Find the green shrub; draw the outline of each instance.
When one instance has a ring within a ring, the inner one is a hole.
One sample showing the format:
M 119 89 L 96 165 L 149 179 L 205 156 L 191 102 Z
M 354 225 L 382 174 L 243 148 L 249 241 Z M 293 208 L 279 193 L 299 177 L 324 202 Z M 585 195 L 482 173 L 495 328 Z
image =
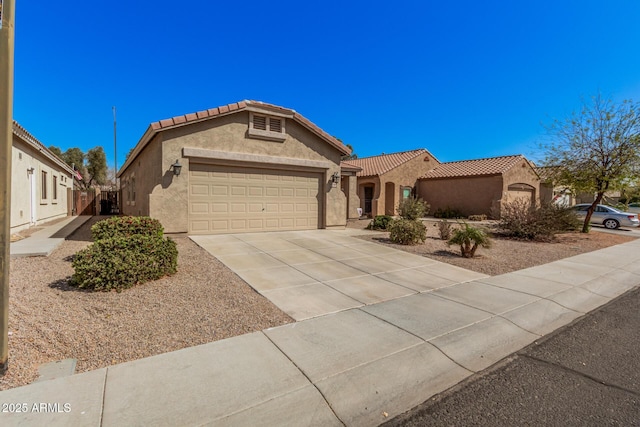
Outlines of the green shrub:
M 451 219 L 457 219 L 464 218 L 464 214 L 459 210 L 454 208 L 447 207 L 445 208 L 438 208 L 434 213 L 434 218 Z
M 392 216 L 386 215 L 378 215 L 374 217 L 374 218 L 369 224 L 366 229 L 379 230 L 387 230 L 387 229 L 389 225 L 393 220 Z
M 553 204 L 533 205 L 529 201 L 517 199 L 517 200 L 503 204 L 500 219 L 498 223 L 498 228 L 506 235 L 512 237 L 530 240 L 549 240 L 558 233 L 578 230 L 581 226 L 581 222 L 577 217 L 574 211 L 569 208 Z
M 483 221 L 487 220 L 487 215 L 483 214 L 478 214 L 480 215 L 470 215 L 468 218 L 469 221 Z
M 107 238 L 126 237 L 136 235 L 158 236 L 162 237 L 163 233 L 163 228 L 160 222 L 156 219 L 143 216 L 115 216 L 98 222 L 92 226 L 91 230 L 94 241 L 102 240 Z
M 438 223 L 438 227 L 440 238 L 443 240 L 447 240 L 451 237 L 452 229 L 452 224 L 450 223 L 445 219 Z
M 426 226 L 420 221 L 401 218 L 401 219 L 393 221 L 389 226 L 390 236 L 390 240 L 395 243 L 406 245 L 411 245 L 421 243 L 426 240 Z
M 78 287 L 99 291 L 108 291 L 115 290 L 119 292 L 140 283 L 156 279 L 175 273 L 177 268 L 177 250 L 175 241 L 157 236 L 133 235 L 132 236 L 101 239 L 76 254 L 73 260 L 72 265 L 75 271 L 71 280 L 71 284 Z
M 450 245 L 455 244 L 460 245 L 461 255 L 466 258 L 470 258 L 474 257 L 476 251 L 479 246 L 487 248 L 491 247 L 491 241 L 487 233 L 482 229 L 471 226 L 465 222 L 463 228 L 454 230 L 452 238 L 446 243 Z
M 420 198 L 411 197 L 403 200 L 398 206 L 398 213 L 401 218 L 409 220 L 417 220 L 424 217 L 429 211 L 430 205 Z

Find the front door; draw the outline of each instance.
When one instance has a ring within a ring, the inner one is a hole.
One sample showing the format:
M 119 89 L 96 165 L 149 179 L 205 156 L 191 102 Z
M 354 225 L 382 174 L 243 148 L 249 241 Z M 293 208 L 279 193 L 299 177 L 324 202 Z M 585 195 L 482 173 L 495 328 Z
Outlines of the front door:
M 372 187 L 364 187 L 364 213 L 367 214 L 371 214 L 372 210 L 372 206 L 373 192 L 374 188 Z

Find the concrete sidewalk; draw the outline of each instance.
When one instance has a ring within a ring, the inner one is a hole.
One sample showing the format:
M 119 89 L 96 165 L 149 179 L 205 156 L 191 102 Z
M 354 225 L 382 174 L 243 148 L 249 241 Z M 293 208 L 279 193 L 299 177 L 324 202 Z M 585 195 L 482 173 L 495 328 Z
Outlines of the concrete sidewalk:
M 252 425 L 259 421 L 260 425 L 324 426 L 331 425 L 368 426 L 377 425 L 443 391 L 628 290 L 640 283 L 640 240 L 511 273 L 452 284 L 375 304 L 365 305 L 283 326 L 54 380 L 0 392 L 0 404 L 12 413 L 0 412 L 1 425 L 167 425 Z M 16 414 L 16 404 L 26 410 Z
M 11 258 L 36 256 L 47 256 L 55 249 L 71 234 L 90 219 L 92 216 L 79 216 L 69 217 L 64 220 L 53 225 L 48 226 L 36 232 L 29 237 L 18 241 L 10 243 L 10 254 Z

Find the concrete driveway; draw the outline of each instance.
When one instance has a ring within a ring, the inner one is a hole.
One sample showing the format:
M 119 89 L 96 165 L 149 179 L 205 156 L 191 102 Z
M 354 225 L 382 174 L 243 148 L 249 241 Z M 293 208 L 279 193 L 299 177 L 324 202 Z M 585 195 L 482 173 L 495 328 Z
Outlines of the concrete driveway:
M 487 277 L 488 276 L 356 238 L 352 235 L 362 234 L 361 230 L 321 230 L 203 236 L 191 236 L 192 240 L 216 257 L 257 291 L 293 318 L 298 321 L 450 286 L 459 283 Z

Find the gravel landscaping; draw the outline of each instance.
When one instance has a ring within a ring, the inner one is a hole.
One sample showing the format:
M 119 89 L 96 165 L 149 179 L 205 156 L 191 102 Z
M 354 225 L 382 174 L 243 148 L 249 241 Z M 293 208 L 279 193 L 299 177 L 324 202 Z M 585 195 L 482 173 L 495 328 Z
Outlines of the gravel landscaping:
M 408 252 L 420 255 L 467 269 L 493 276 L 547 263 L 579 254 L 596 250 L 634 240 L 634 237 L 595 231 L 586 234 L 580 233 L 566 233 L 557 235 L 553 242 L 534 242 L 496 237 L 492 239 L 493 243 L 491 249 L 478 248 L 475 258 L 461 258 L 459 246 L 455 245 L 448 246 L 445 241 L 440 238 L 437 226 L 437 221 L 424 221 L 427 228 L 427 239 L 423 244 L 415 245 L 402 245 L 392 243 L 389 239 L 389 233 L 374 232 L 364 229 L 371 220 L 361 220 L 349 223 L 350 228 L 363 229 L 363 235 L 357 237 Z M 492 224 L 484 223 L 485 227 L 490 229 Z
M 90 225 L 105 217 L 94 217 L 71 236 L 48 257 L 11 259 L 9 330 L 9 371 L 0 381 L 0 390 L 28 384 L 38 378 L 38 365 L 68 358 L 78 359 L 76 372 L 83 372 L 260 330 L 292 322 L 291 318 L 255 291 L 214 257 L 210 255 L 185 236 L 174 237 L 179 251 L 178 274 L 129 289 L 123 292 L 87 292 L 68 286 L 72 273 L 71 260 L 74 253 L 90 244 Z M 392 244 L 388 239 L 388 234 L 363 230 L 362 238 L 490 275 L 496 275 L 629 241 L 630 237 L 604 233 L 562 235 L 555 243 L 534 243 L 496 238 L 493 249 L 479 249 L 475 259 L 460 258 L 458 247 L 448 247 L 438 236 L 437 228 L 429 224 L 427 241 L 423 245 L 405 246 Z M 364 228 L 369 221 L 350 222 L 349 227 Z
M 76 372 L 82 372 L 252 332 L 294 321 L 269 301 L 257 293 L 220 262 L 186 237 L 175 237 L 179 253 L 177 274 L 120 292 L 85 292 L 69 286 L 68 281 L 73 272 L 70 256 L 90 244 L 89 226 L 101 217 L 94 217 L 91 222 L 82 227 L 48 257 L 40 257 L 12 259 L 10 264 L 9 371 L 0 381 L 1 390 L 28 384 L 38 377 L 37 367 L 41 364 L 69 358 L 78 359 Z

